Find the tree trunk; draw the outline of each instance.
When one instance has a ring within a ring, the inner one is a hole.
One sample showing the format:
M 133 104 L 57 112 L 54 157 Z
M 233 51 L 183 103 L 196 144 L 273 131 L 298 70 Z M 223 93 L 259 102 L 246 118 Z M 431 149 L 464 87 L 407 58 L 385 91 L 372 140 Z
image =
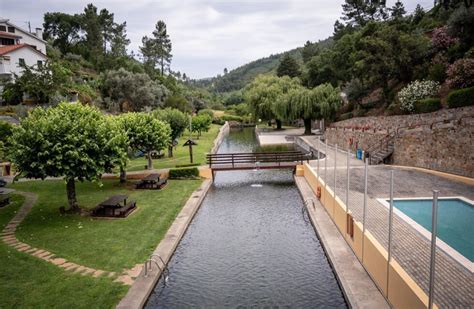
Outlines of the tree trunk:
M 276 130 L 281 130 L 282 128 L 282 121 L 278 119 L 275 119 L 276 125 L 277 125 Z
M 304 119 L 304 126 L 305 128 L 304 135 L 310 135 L 312 134 L 311 127 L 311 119 Z
M 151 155 L 151 150 L 150 153 L 149 151 L 147 155 L 148 157 L 148 163 L 147 168 L 148 170 L 152 170 L 153 168 L 153 163 Z
M 168 157 L 173 157 L 173 147 L 174 146 L 170 145 L 168 147 Z
M 68 203 L 70 208 L 69 207 L 69 211 L 74 212 L 75 212 L 79 211 L 79 207 L 77 203 L 75 186 L 75 182 L 74 178 L 71 178 L 67 180 L 66 188 L 67 192 Z
M 126 181 L 126 169 L 125 171 L 124 167 L 121 166 L 120 169 L 120 183 L 125 183 Z

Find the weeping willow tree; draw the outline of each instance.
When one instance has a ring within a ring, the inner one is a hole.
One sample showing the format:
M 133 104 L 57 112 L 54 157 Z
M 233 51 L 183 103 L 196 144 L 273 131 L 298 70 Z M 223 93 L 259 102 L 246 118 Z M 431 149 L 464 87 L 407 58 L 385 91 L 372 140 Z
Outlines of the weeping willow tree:
M 290 89 L 286 95 L 280 100 L 278 100 L 274 106 L 274 113 L 287 120 L 303 119 L 305 128 L 304 134 L 307 135 L 311 134 L 311 120 L 328 119 L 333 117 L 339 107 L 341 102 L 338 88 L 334 88 L 331 84 L 322 84 L 312 89 L 308 89 L 302 86 Z
M 280 77 L 265 75 L 260 75 L 251 83 L 245 88 L 244 93 L 245 98 L 252 110 L 255 116 L 264 120 L 270 120 L 274 119 L 277 125 L 277 129 L 281 129 L 283 120 L 287 119 L 285 114 L 276 113 L 275 105 L 279 102 L 285 100 L 286 96 L 291 89 L 299 88 L 299 80 L 295 78 L 293 79 L 287 76 Z

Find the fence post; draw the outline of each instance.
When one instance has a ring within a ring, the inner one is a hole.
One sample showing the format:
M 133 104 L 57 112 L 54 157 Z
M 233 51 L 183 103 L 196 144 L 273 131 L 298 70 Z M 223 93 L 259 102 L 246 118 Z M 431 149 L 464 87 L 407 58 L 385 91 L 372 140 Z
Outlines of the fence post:
M 362 252 L 362 262 L 364 259 L 364 246 L 365 238 L 366 222 L 366 218 L 367 198 L 367 192 L 368 172 L 368 160 L 365 160 L 364 185 L 364 189 L 363 208 L 363 225 Z
M 318 185 L 319 185 L 320 174 L 319 173 L 319 165 L 320 153 L 319 149 L 320 145 L 320 137 L 318 136 L 317 157 L 317 169 Z
M 336 197 L 336 179 L 337 175 L 336 171 L 337 165 L 337 152 L 338 146 L 339 145 L 335 144 L 335 148 L 334 165 L 334 192 L 333 190 L 334 194 L 334 200 Z
M 394 191 L 393 193 L 394 177 L 394 171 L 392 170 L 390 174 L 390 199 L 389 216 L 389 220 L 388 241 L 388 251 L 387 272 L 387 297 L 388 295 L 389 286 L 390 260 L 391 262 L 392 249 L 393 217 L 393 206 L 394 204 L 393 199 Z
M 347 154 L 347 179 L 346 196 L 346 216 L 349 210 L 349 198 L 350 180 L 350 154 L 348 149 Z
M 325 169 L 324 178 L 325 184 L 325 188 L 327 188 L 327 169 L 328 153 L 328 143 L 326 138 L 325 143 Z
M 436 251 L 436 247 L 437 225 L 437 218 L 438 202 L 438 198 L 439 190 L 433 190 L 432 218 L 432 224 L 431 247 L 430 271 L 429 286 L 429 304 L 428 308 L 431 309 L 433 308 L 434 296 L 434 289 L 435 273 Z

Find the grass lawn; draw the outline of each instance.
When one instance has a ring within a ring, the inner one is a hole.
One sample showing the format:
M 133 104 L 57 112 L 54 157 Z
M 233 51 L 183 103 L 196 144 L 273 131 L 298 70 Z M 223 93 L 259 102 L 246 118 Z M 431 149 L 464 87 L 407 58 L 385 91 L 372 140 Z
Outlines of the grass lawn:
M 77 215 L 60 215 L 58 208 L 66 204 L 65 184 L 61 181 L 49 180 L 14 183 L 13 188 L 38 194 L 38 201 L 18 228 L 16 234 L 18 239 L 30 245 L 47 250 L 70 261 L 90 267 L 111 271 L 120 272 L 125 268 L 130 268 L 139 263 L 143 263 L 162 238 L 190 195 L 201 184 L 201 180 L 170 180 L 167 186 L 161 190 L 130 190 L 131 184 L 124 186 L 120 185 L 117 180 L 105 180 L 101 187 L 93 183 L 78 183 L 77 190 L 79 204 L 84 208 L 91 208 L 111 195 L 123 193 L 136 200 L 138 209 L 126 219 L 94 219 Z M 89 308 L 93 307 L 108 308 L 114 307 L 126 293 L 129 288 L 108 278 L 94 278 L 71 273 L 44 261 L 20 252 L 0 242 L 0 308 L 34 307 L 39 308 Z M 12 195 L 12 204 L 0 209 L 0 229 L 4 227 L 15 214 L 25 199 L 19 195 Z
M 94 278 L 66 272 L 55 266 L 40 259 L 21 253 L 1 242 L 0 243 L 0 286 L 0 308 L 89 308 L 93 307 L 112 308 L 124 296 L 128 288 L 107 278 Z M 25 199 L 19 195 L 12 195 L 12 204 L 0 209 L 0 228 L 2 229 L 15 214 Z
M 67 205 L 64 181 L 47 180 L 16 183 L 10 187 L 23 191 L 35 192 L 39 197 L 37 203 L 17 229 L 16 235 L 19 240 L 36 247 L 42 248 L 73 262 L 98 269 L 120 272 L 125 268 L 130 268 L 139 263 L 143 263 L 162 238 L 192 192 L 200 186 L 202 180 L 170 180 L 162 190 L 132 190 L 130 182 L 125 186 L 119 184 L 118 180 L 105 180 L 100 188 L 96 183 L 77 183 L 77 195 L 80 206 L 84 208 L 91 208 L 112 195 L 121 194 L 127 194 L 130 199 L 136 200 L 138 208 L 127 219 L 94 219 L 90 217 L 70 214 L 60 215 L 58 207 Z
M 197 134 L 193 134 L 193 139 L 197 142 L 198 146 L 193 146 L 193 159 L 194 163 L 205 164 L 206 160 L 205 155 L 210 152 L 214 144 L 214 141 L 221 126 L 213 124 L 208 132 L 202 133 L 201 137 L 197 140 Z M 179 164 L 186 164 L 190 163 L 189 158 L 189 148 L 182 146 L 189 136 L 188 130 L 187 130 L 179 140 L 179 145 L 174 150 L 174 155 L 171 159 L 167 157 L 167 150 L 164 151 L 165 157 L 161 159 L 157 159 L 153 160 L 153 165 L 155 169 L 172 168 Z M 137 171 L 144 170 L 148 160 L 144 157 L 141 157 L 130 160 L 128 164 L 127 171 Z

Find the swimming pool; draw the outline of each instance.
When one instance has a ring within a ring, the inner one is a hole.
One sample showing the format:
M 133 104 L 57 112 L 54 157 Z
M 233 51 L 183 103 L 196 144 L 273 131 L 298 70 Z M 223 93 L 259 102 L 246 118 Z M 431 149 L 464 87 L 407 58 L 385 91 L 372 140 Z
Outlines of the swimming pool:
M 474 235 L 474 207 L 471 200 L 460 197 L 453 198 L 439 198 L 438 203 L 438 216 L 437 237 L 466 258 L 472 263 L 474 260 L 474 240 L 471 235 Z M 394 207 L 431 233 L 432 207 L 433 199 L 425 198 L 417 199 L 394 199 Z M 386 200 L 387 205 L 390 201 Z

